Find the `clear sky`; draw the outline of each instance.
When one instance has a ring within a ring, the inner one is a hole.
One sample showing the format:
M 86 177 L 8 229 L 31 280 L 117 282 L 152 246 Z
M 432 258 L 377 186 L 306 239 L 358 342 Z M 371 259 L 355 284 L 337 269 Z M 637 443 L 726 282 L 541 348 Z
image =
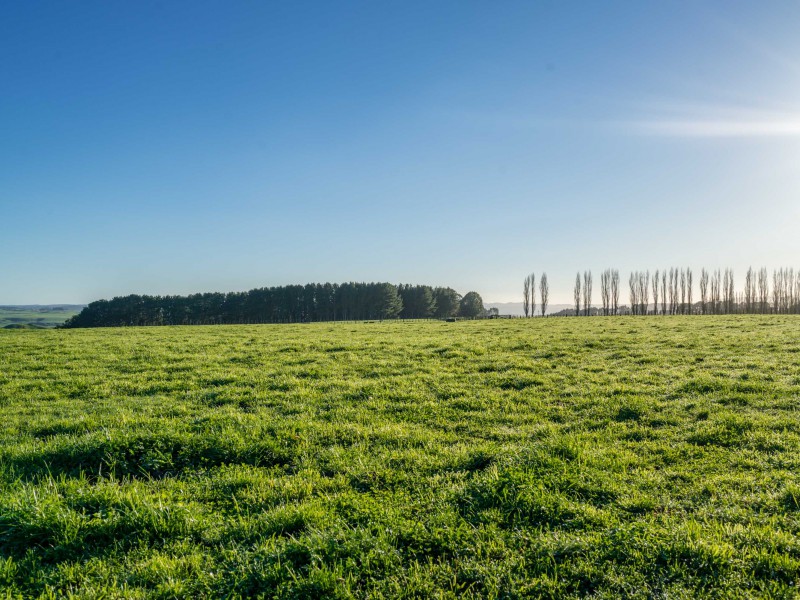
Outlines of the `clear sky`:
M 137 292 L 157 294 L 244 290 L 263 286 L 322 281 L 386 281 L 450 285 L 462 293 L 477 289 L 486 301 L 519 301 L 525 274 L 549 272 L 552 302 L 569 302 L 575 271 L 613 267 L 622 271 L 680 266 L 734 267 L 739 288 L 747 265 L 800 267 L 800 2 L 463 2 L 170 2 L 4 2 L 0 19 L 0 304 L 80 302 Z

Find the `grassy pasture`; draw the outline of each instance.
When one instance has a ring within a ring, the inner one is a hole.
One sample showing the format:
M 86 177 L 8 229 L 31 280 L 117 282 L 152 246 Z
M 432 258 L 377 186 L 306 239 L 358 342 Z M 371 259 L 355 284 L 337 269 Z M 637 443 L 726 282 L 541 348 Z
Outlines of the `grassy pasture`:
M 620 598 L 795 598 L 800 578 L 800 318 L 770 316 L 557 319 L 475 322 L 358 323 L 0 332 L 0 597 L 114 597 L 449 598 Z
M 64 323 L 68 319 L 80 312 L 80 308 L 76 306 L 64 307 L 44 307 L 0 306 L 0 328 L 15 329 L 26 329 L 53 328 Z

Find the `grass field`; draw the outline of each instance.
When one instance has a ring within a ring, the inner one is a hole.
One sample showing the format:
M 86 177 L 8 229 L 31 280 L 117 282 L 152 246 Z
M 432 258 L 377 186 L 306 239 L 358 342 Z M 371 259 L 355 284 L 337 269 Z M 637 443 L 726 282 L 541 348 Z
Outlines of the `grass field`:
M 57 306 L 43 306 L 39 307 L 25 306 L 0 306 L 0 328 L 13 329 L 26 329 L 53 328 L 64 323 L 68 319 L 80 312 L 81 307 L 74 305 L 61 305 Z
M 795 598 L 800 580 L 800 317 L 737 316 L 559 319 L 468 322 L 359 323 L 0 332 L 0 597 L 110 597 L 452 598 L 620 598 Z

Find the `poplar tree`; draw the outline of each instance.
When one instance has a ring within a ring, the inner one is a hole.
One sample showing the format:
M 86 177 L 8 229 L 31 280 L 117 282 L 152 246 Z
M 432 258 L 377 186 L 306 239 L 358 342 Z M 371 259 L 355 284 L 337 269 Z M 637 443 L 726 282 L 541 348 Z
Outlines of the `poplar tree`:
M 708 273 L 705 268 L 702 268 L 699 282 L 700 290 L 701 314 L 706 314 L 707 310 L 708 290 L 708 282 L 709 280 Z
M 531 284 L 530 276 L 526 276 L 524 280 L 523 287 L 523 309 L 525 318 L 529 317 L 530 306 Z
M 652 282 L 652 287 L 654 303 L 654 315 L 658 315 L 659 287 L 659 270 L 656 270 L 653 277 Z
M 591 271 L 584 271 L 583 295 L 584 311 L 586 317 L 590 315 L 591 302 L 592 290 L 592 275 Z
M 543 273 L 540 279 L 541 314 L 543 318 L 545 316 L 549 298 L 549 285 L 546 273 Z
M 620 281 L 619 270 L 613 269 L 611 277 L 611 301 L 613 314 L 617 316 L 619 308 Z

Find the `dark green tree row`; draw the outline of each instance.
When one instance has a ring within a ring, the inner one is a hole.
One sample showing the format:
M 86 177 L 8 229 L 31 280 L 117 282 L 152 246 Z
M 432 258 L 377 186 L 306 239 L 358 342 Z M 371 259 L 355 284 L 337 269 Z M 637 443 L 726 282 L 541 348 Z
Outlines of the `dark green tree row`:
M 93 302 L 64 324 L 64 328 L 122 326 L 274 323 L 405 318 L 446 318 L 458 315 L 470 317 L 480 316 L 483 311 L 482 301 L 474 291 L 462 298 L 454 289 L 419 285 L 395 285 L 388 283 L 353 283 L 335 284 L 325 283 L 262 288 L 243 292 L 194 294 L 187 296 L 152 296 L 134 295 Z

